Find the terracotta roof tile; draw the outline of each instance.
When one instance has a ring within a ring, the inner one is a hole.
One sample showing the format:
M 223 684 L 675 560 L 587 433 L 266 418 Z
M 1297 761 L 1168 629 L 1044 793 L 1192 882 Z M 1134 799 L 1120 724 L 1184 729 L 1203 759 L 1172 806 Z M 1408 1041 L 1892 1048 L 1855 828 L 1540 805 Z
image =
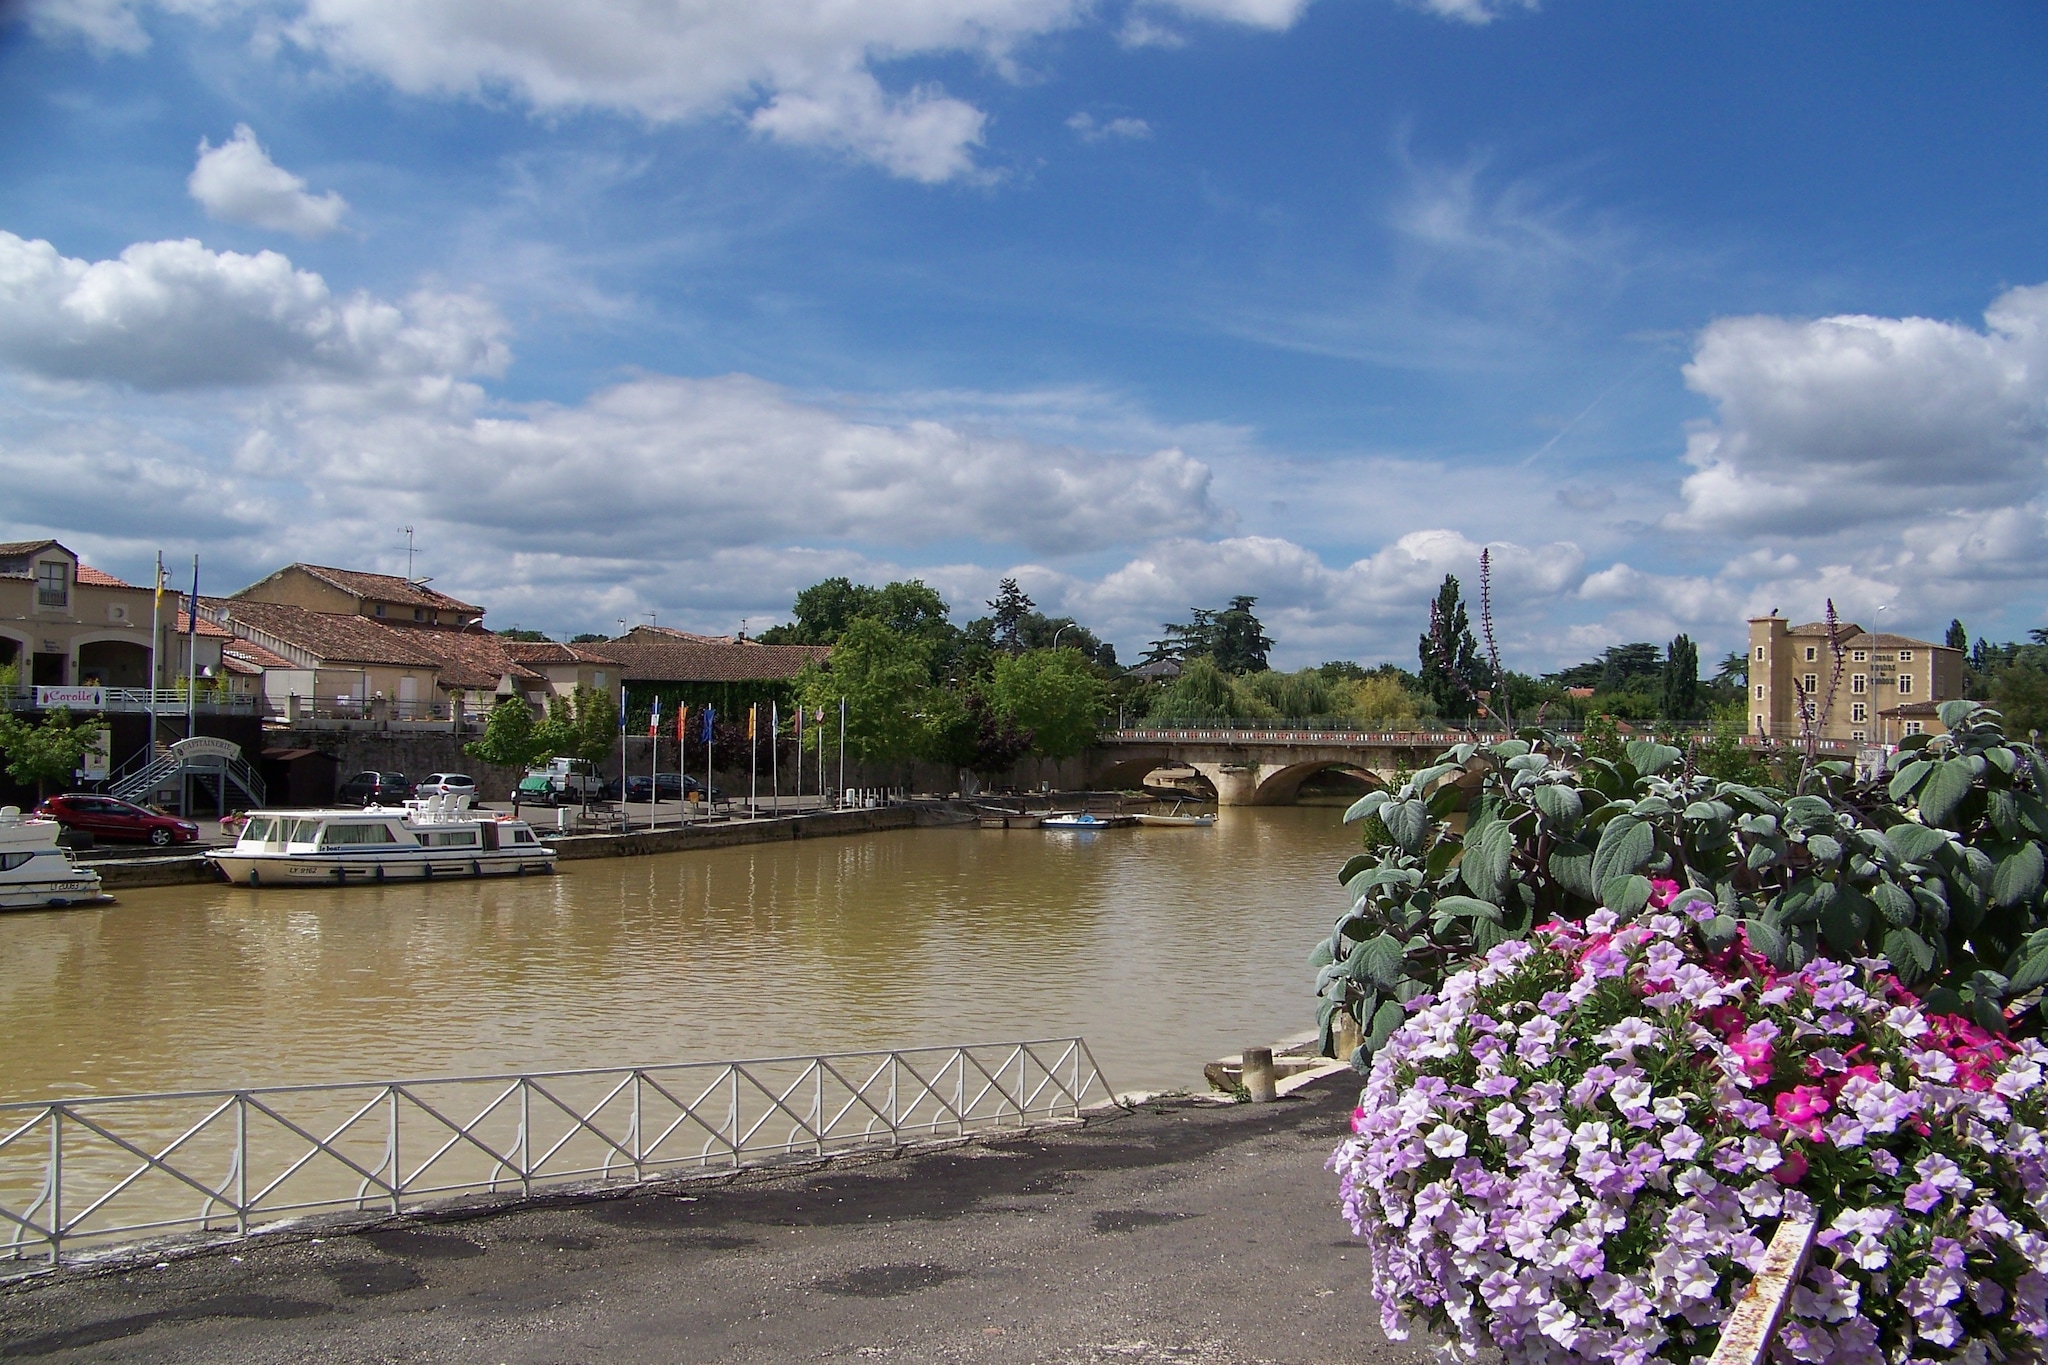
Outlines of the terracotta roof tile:
M 295 562 L 291 566 L 340 590 L 362 598 L 462 611 L 482 616 L 484 609 L 402 577 Z
M 249 640 L 238 639 L 223 646 L 224 658 L 242 660 L 258 669 L 272 669 L 289 670 L 297 667 L 291 661 Z
M 196 634 L 202 637 L 228 639 L 233 638 L 231 631 L 207 619 L 202 615 L 197 626 Z M 181 635 L 187 633 L 190 619 L 189 613 L 181 607 L 176 611 L 171 633 Z
M 83 586 L 122 588 L 135 588 L 136 586 L 96 568 L 80 563 L 76 570 L 76 581 Z
M 438 667 L 438 659 L 407 639 L 408 635 L 370 618 L 351 614 L 319 613 L 300 607 L 235 598 L 211 603 L 227 610 L 231 618 L 302 649 L 328 663 L 386 665 L 405 667 Z
M 610 654 L 597 651 L 585 645 L 574 645 L 544 641 L 504 641 L 504 648 L 511 658 L 521 663 L 546 665 L 555 664 L 588 663 L 616 666 L 619 661 Z

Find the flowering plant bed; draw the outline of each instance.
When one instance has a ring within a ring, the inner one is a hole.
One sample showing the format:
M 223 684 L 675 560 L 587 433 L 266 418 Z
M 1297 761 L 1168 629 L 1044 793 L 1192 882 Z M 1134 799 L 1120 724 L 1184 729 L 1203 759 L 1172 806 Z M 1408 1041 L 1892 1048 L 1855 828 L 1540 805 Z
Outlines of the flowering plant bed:
M 1815 961 L 1782 974 L 1743 940 L 1711 952 L 1697 930 L 1715 908 L 1666 882 L 1657 885 L 1648 915 L 1626 926 L 1609 910 L 1499 944 L 1407 1006 L 1408 1017 L 1375 1055 L 1350 1138 L 1334 1154 L 1346 1216 L 1368 1245 L 1384 1328 L 1398 1340 L 1414 1321 L 1453 1335 L 1467 1352 L 1495 1346 L 1511 1361 L 1705 1359 L 1782 1218 L 1804 1216 L 1820 1225 L 1816 1251 L 1772 1348 L 1775 1360 L 1816 1362 L 2039 1361 L 2048 1347 L 2048 1153 L 2044 1140 L 2043 1044 L 1997 1037 L 1958 1017 L 1928 1013 L 1879 960 Z

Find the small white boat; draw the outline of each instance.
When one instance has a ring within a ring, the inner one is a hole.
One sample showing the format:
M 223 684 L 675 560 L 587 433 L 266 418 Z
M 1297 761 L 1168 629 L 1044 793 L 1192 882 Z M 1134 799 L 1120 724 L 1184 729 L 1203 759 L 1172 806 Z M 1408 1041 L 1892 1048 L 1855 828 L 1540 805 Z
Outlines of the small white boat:
M 1056 830 L 1100 830 L 1114 827 L 1117 823 L 1127 823 L 1127 819 L 1102 818 L 1086 812 L 1076 813 L 1069 812 L 1049 816 L 1040 821 L 1040 828 Z
M 557 853 L 539 841 L 526 821 L 469 809 L 469 796 L 457 794 L 406 802 L 402 808 L 250 812 L 235 847 L 206 854 L 232 883 L 254 886 L 328 885 L 405 880 L 430 880 L 553 872 Z
M 1172 828 L 1213 828 L 1218 820 L 1214 812 L 1192 815 L 1139 813 L 1134 818 L 1140 826 Z
M 114 898 L 103 893 L 99 872 L 77 866 L 58 842 L 62 827 L 54 820 L 24 817 L 17 806 L 0 807 L 0 910 L 80 906 L 110 903 Z

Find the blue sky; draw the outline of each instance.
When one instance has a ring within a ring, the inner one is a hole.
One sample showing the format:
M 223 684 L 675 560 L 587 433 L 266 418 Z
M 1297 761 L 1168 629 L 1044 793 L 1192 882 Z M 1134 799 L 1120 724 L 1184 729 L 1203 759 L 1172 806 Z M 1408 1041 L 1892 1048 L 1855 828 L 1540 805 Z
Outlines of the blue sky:
M 1996 639 L 2048 622 L 2048 82 L 2048 12 L 2035 5 L 1674 5 L 1365 0 L 749 0 L 29 0 L 0 14 L 0 539 L 56 534 L 102 567 L 140 579 L 159 548 L 231 589 L 293 558 L 403 572 L 407 523 L 436 584 L 489 607 L 492 623 L 570 632 L 646 618 L 707 630 L 765 626 L 816 578 L 924 576 L 968 616 L 1006 572 L 1132 652 L 1190 606 L 1256 592 L 1283 663 L 1412 657 L 1430 591 L 1493 546 L 1509 656 L 1531 670 L 1687 629 L 1713 652 L 1737 645 L 1748 613 L 1817 614 L 1826 596 L 1864 624 L 1937 636 L 1952 615 Z

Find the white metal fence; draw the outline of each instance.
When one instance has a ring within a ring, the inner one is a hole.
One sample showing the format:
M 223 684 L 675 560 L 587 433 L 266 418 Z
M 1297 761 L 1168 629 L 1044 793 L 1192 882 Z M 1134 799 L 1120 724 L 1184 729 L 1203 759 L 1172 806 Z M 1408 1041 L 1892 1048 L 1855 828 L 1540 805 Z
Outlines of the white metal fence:
M 310 1214 L 393 1212 L 467 1194 L 526 1194 L 545 1186 L 639 1181 L 692 1170 L 740 1167 L 791 1155 L 815 1155 L 985 1132 L 1068 1116 L 1111 1095 L 1084 1040 L 1071 1039 L 660 1066 L 125 1096 L 0 1105 L 0 1280 L 124 1241 L 181 1233 L 237 1236 Z

